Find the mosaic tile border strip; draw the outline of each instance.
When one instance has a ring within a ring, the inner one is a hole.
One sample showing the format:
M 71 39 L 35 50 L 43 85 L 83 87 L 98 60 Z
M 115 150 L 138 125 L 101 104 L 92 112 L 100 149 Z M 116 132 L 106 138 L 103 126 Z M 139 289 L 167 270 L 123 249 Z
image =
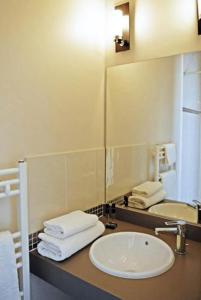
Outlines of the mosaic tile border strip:
M 38 238 L 38 234 L 44 230 L 39 230 L 41 231 L 38 231 L 29 235 L 29 251 L 32 251 L 36 249 L 37 247 L 38 242 L 39 244 L 40 239 Z M 96 206 L 85 211 L 86 213 L 95 214 L 99 217 L 103 216 L 104 204 L 99 204 L 101 205 Z
M 85 211 L 86 213 L 95 214 L 99 217 L 103 216 L 104 204 L 100 204 L 102 205 L 99 205 L 95 207 L 89 209 Z
M 38 234 L 43 231 L 41 230 L 34 233 L 30 234 L 29 235 L 29 251 L 31 251 L 35 249 L 36 249 L 37 245 L 39 242 Z

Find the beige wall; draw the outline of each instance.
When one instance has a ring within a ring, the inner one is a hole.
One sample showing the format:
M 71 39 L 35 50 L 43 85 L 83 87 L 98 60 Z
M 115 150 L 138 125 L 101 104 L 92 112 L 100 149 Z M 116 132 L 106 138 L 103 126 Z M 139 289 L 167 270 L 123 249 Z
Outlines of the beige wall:
M 8 166 L 28 154 L 37 154 L 89 148 L 103 146 L 103 108 L 104 86 L 104 17 L 105 11 L 104 0 L 89 0 L 81 1 L 77 0 L 67 1 L 43 0 L 19 1 L 11 0 L 9 1 L 1 1 L 0 8 L 0 63 L 1 67 L 0 82 L 0 97 L 1 101 L 0 118 L 1 122 L 0 131 L 1 148 L 0 163 L 1 167 Z
M 153 60 L 108 68 L 107 77 L 107 146 L 117 146 L 148 143 L 157 143 L 164 142 L 172 137 L 173 129 L 173 116 L 174 112 L 173 108 L 176 100 L 176 80 L 178 76 L 177 70 L 178 60 L 177 56 L 170 57 Z
M 109 200 L 130 191 L 133 186 L 151 178 L 153 170 L 153 164 L 152 151 L 155 144 L 166 143 L 174 141 L 177 133 L 176 110 L 181 97 L 181 76 L 182 78 L 181 59 L 178 55 L 170 57 L 108 68 L 107 77 L 107 148 L 114 150 L 111 156 L 112 163 L 108 162 L 112 178 L 107 190 L 107 199 Z
M 131 16 L 131 50 L 123 53 L 115 53 L 113 39 L 111 29 L 111 13 L 114 3 L 126 2 L 127 1 L 108 0 L 108 11 L 107 24 L 108 28 L 107 41 L 107 66 L 126 63 L 171 55 L 186 52 L 196 51 L 201 49 L 201 38 L 197 33 L 197 18 L 196 1 L 194 0 L 130 0 Z
M 1 142 L 0 153 L 0 168 L 12 167 L 19 159 L 29 156 L 38 158 L 31 160 L 30 175 L 30 207 L 32 223 L 38 212 L 43 213 L 44 218 L 61 213 L 64 207 L 69 210 L 76 208 L 84 209 L 103 201 L 103 189 L 104 178 L 99 176 L 96 166 L 104 172 L 104 164 L 99 149 L 104 153 L 104 81 L 105 59 L 105 0 L 58 0 L 30 0 L 8 1 L 1 1 L 0 8 L 0 101 L 1 105 L 0 114 L 0 138 Z M 0 222 L 0 228 L 15 227 L 15 217 L 16 211 L 9 201 L 2 200 L 0 204 L 0 210 L 3 215 Z M 61 152 L 68 152 L 68 165 L 67 168 Z M 88 198 L 90 192 L 86 193 L 86 187 L 92 188 L 92 196 Z M 65 167 L 68 172 L 68 184 L 63 171 Z M 42 160 L 41 155 L 50 153 L 47 159 Z M 65 182 L 68 193 L 68 202 L 65 194 Z M 102 197 L 97 189 L 96 191 L 97 186 L 101 189 Z M 36 220 L 37 225 L 42 224 L 41 220 Z M 48 186 L 52 182 L 52 186 L 48 192 Z M 37 166 L 41 160 L 41 168 Z M 38 190 L 42 191 L 39 198 Z M 92 156 L 91 149 L 95 149 Z M 82 187 L 84 181 L 86 186 Z M 56 156 L 51 154 L 56 152 Z M 48 167 L 44 169 L 48 162 Z M 54 175 L 55 167 L 57 171 Z M 81 151 L 82 155 L 77 151 Z

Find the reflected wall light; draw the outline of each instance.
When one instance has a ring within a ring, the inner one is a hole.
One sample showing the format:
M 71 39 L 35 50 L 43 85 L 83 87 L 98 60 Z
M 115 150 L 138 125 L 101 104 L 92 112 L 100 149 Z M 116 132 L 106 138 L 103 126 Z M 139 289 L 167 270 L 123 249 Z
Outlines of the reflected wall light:
M 116 6 L 115 7 L 114 16 L 113 20 L 114 24 L 114 34 L 115 50 L 116 52 L 125 51 L 130 49 L 130 39 L 129 20 L 129 2 Z
M 198 21 L 198 35 L 201 35 L 201 0 L 197 0 L 197 7 Z

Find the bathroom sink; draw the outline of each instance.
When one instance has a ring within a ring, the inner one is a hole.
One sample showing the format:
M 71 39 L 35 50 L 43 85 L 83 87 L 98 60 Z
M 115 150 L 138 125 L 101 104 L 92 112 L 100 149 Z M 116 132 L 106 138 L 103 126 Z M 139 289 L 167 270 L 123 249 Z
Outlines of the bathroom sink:
M 197 223 L 197 212 L 195 208 L 189 206 L 189 205 L 181 203 L 162 203 L 153 206 L 149 208 L 148 212 L 155 214 L 172 218 L 181 219 L 190 222 Z
M 151 235 L 142 233 L 132 232 L 120 232 L 107 235 L 100 238 L 93 243 L 90 249 L 89 256 L 91 261 L 96 267 L 102 271 L 112 275 L 124 278 L 139 279 L 157 276 L 165 272 L 173 266 L 175 257 L 172 250 L 165 242 Z

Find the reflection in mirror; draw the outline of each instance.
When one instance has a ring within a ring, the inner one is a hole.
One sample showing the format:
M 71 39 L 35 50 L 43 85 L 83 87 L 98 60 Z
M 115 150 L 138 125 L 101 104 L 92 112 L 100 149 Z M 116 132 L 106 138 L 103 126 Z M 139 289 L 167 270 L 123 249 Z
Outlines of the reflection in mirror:
M 200 125 L 201 103 L 201 53 L 190 53 L 186 54 L 168 57 L 136 63 L 108 68 L 107 73 L 107 97 L 106 118 L 107 122 L 106 133 L 106 201 L 121 199 L 125 195 L 130 195 L 128 205 L 138 209 L 148 209 L 152 213 L 172 217 L 184 219 L 190 222 L 198 222 L 199 203 L 192 200 L 201 200 L 201 187 L 200 183 L 201 177 L 200 158 L 201 136 Z M 145 185 L 135 188 L 137 186 L 148 181 Z

